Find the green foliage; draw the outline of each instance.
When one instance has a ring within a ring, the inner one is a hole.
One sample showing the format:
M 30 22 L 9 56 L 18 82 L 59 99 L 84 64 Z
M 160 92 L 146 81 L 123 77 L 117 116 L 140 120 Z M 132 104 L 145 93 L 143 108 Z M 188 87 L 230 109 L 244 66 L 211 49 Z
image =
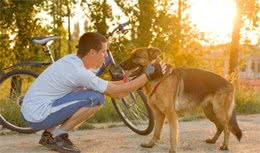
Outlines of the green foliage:
M 138 13 L 136 13 L 137 19 L 137 20 L 139 24 L 137 28 L 137 37 L 135 41 L 136 43 L 136 47 L 140 47 L 149 46 L 152 40 L 152 29 L 151 31 L 153 19 L 155 18 L 155 12 L 156 12 L 155 8 L 154 4 L 155 5 L 153 0 L 139 0 L 138 3 L 138 9 L 137 7 Z
M 7 0 L 3 1 L 0 1 L 0 30 L 1 28 L 0 35 L 4 35 L 8 36 L 4 38 L 1 37 L 0 51 L 0 56 L 5 57 L 1 59 L 0 67 L 4 67 L 9 66 L 20 61 L 34 59 L 38 52 L 36 50 L 37 47 L 33 46 L 31 42 L 31 38 L 35 35 L 41 34 L 42 30 L 44 31 L 44 28 L 40 26 L 38 22 L 39 18 L 36 18 L 36 14 L 40 11 L 36 9 L 36 8 L 41 6 L 42 0 L 32 0 L 27 2 L 14 0 Z
M 68 33 L 63 24 L 65 17 L 70 18 L 73 14 L 72 10 L 75 4 L 76 4 L 76 0 L 56 0 L 54 1 L 45 1 L 43 7 L 44 8 L 43 10 L 47 12 L 51 16 L 53 20 L 50 27 L 48 28 L 52 35 L 60 36 L 61 38 L 60 40 L 56 41 L 52 44 L 52 49 L 54 52 L 54 57 L 56 60 L 68 53 L 71 53 L 71 50 L 75 48 L 71 48 L 71 43 L 74 44 L 71 42 L 67 42 L 67 35 L 70 37 L 71 34 L 69 29 L 68 28 Z M 68 22 L 70 28 L 70 21 L 69 23 Z
M 260 10 L 260 2 L 257 0 L 237 0 L 237 4 L 241 9 L 242 15 L 248 19 L 252 22 L 254 26 L 257 26 L 257 21 L 259 20 L 259 16 L 257 16 Z
M 115 59 L 119 61 L 123 59 L 135 48 L 139 47 L 154 46 L 161 49 L 166 60 L 170 63 L 176 66 L 200 66 L 200 58 L 202 53 L 198 51 L 202 48 L 198 41 L 204 37 L 199 34 L 191 23 L 189 17 L 189 9 L 188 0 L 169 1 L 149 0 L 139 0 L 135 1 L 113 0 L 124 14 L 121 16 L 115 16 L 112 10 L 111 2 L 107 0 L 91 0 L 93 1 L 81 0 L 81 6 L 84 10 L 83 4 L 87 5 L 84 11 L 87 17 L 86 24 L 86 31 L 97 31 L 103 34 L 107 34 L 110 29 L 111 24 L 117 23 L 123 18 L 128 18 L 131 22 L 131 33 L 127 35 L 122 35 L 117 37 L 115 45 L 111 46 L 115 54 Z M 75 0 L 20 0 L 2 0 L 0 3 L 0 35 L 7 34 L 9 38 L 1 39 L 0 47 L 1 51 L 0 56 L 5 58 L 0 63 L 0 67 L 5 67 L 13 64 L 19 61 L 44 58 L 36 45 L 32 45 L 30 40 L 32 36 L 60 35 L 62 39 L 53 43 L 52 48 L 55 52 L 54 53 L 55 58 L 57 59 L 68 53 L 71 53 L 78 41 L 71 38 L 71 33 L 63 24 L 65 20 L 68 20 L 70 28 L 70 18 L 76 15 L 74 11 L 77 1 Z M 247 0 L 245 1 L 237 0 L 242 12 L 242 15 L 255 23 L 258 21 L 257 14 L 259 11 L 259 2 L 256 0 Z M 46 11 L 52 18 L 51 24 L 44 26 L 40 25 L 41 19 L 37 14 L 42 11 Z
M 259 89 L 255 89 L 248 87 L 244 86 L 240 86 L 238 90 L 236 90 L 235 95 L 235 109 L 238 115 L 239 114 L 255 114 L 260 113 L 260 94 Z M 203 114 L 203 110 L 199 108 L 196 108 L 196 109 L 190 112 L 181 112 L 178 114 L 182 121 L 188 121 L 196 119 L 204 118 L 206 116 Z
M 93 0 L 89 3 L 88 1 L 84 1 L 83 3 L 86 3 L 88 7 L 89 11 L 88 13 L 90 18 L 91 23 L 87 25 L 86 30 L 87 31 L 96 31 L 104 35 L 106 35 L 108 31 L 109 25 L 108 27 L 108 22 L 110 22 L 113 20 L 112 9 L 110 5 L 108 4 L 107 0 Z
M 11 100 L 5 100 L 1 99 L 0 102 L 1 105 L 0 110 L 0 114 L 6 119 L 10 122 L 13 123 L 15 123 L 15 125 L 18 125 L 22 127 L 25 127 L 26 125 L 25 121 L 22 119 L 20 109 L 18 105 L 17 107 L 17 104 Z
M 105 103 L 104 105 L 88 122 L 92 123 L 109 122 L 116 121 L 120 121 L 120 118 L 115 109 L 110 98 L 108 97 L 106 97 Z
M 252 89 L 252 88 L 245 87 L 241 86 L 236 92 L 236 111 L 241 114 L 249 114 L 260 113 L 260 94 L 259 90 Z
M 10 45 L 12 41 L 10 40 L 8 35 L 4 34 L 0 34 L 0 60 L 1 58 L 0 63 L 0 69 L 1 69 L 8 66 L 12 64 L 12 62 L 15 58 L 15 56 L 13 52 L 11 52 Z
M 260 7 L 259 6 L 259 1 L 255 0 L 236 0 L 236 4 L 237 8 L 236 10 L 236 14 L 234 18 L 233 29 L 231 46 L 230 50 L 229 69 L 229 73 L 231 77 L 234 73 L 237 73 L 238 63 L 239 48 L 240 36 L 240 32 L 241 26 L 242 28 L 244 23 L 248 18 L 248 20 L 253 22 L 253 26 L 256 26 L 257 21 L 259 21 L 258 16 Z M 238 78 L 237 76 L 236 80 Z
M 126 50 L 128 54 L 133 48 L 142 47 L 152 46 L 160 48 L 162 51 L 166 61 L 176 66 L 198 66 L 202 52 L 199 52 L 201 46 L 197 41 L 200 36 L 192 26 L 190 23 L 189 17 L 187 11 L 189 11 L 189 6 L 186 0 L 179 0 L 177 4 L 173 2 L 169 1 L 155 1 L 157 0 L 148 1 L 140 0 L 135 3 L 128 3 L 122 0 L 115 0 L 117 4 L 128 17 L 131 22 L 131 28 L 132 28 L 130 41 L 134 44 L 128 45 L 132 43 L 126 43 L 127 46 L 131 46 L 132 48 Z M 172 9 L 170 9 L 177 5 L 179 8 L 177 11 Z

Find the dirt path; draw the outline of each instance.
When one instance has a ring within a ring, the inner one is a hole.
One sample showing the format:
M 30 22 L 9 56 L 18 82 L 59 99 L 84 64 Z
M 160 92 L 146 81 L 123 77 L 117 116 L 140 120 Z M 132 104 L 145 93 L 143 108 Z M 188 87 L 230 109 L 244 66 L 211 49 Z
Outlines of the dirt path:
M 167 153 L 169 145 L 169 136 L 168 126 L 167 123 L 164 127 L 162 140 L 154 148 L 150 149 L 141 148 L 139 143 L 149 140 L 152 135 L 142 136 L 137 135 L 131 131 L 126 127 L 120 127 L 112 128 L 77 131 L 71 133 L 71 139 L 74 140 L 75 144 L 80 147 L 83 153 L 87 152 L 88 153 Z M 215 131 L 213 124 L 204 119 L 202 120 L 183 122 L 179 123 L 180 130 L 178 152 L 187 153 L 223 153 L 217 149 L 221 145 L 223 138 L 223 134 L 216 144 L 211 145 L 204 143 L 204 139 L 212 136 Z M 230 151 L 223 151 L 230 153 L 260 153 L 260 114 L 256 115 L 240 116 L 238 118 L 240 126 L 244 134 L 241 143 L 238 142 L 232 134 L 230 140 Z M 28 135 L 20 134 L 13 134 L 9 135 L 4 135 L 0 136 L 0 153 L 50 153 L 54 152 L 38 145 L 39 134 L 32 134 Z

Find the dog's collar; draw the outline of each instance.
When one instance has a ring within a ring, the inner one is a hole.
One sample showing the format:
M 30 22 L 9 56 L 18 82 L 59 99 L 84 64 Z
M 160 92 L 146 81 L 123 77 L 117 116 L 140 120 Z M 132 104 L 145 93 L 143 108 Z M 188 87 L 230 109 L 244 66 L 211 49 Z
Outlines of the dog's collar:
M 163 80 L 160 80 L 153 88 L 152 92 L 149 94 L 149 97 L 152 97 L 156 91 L 158 87 Z
M 173 72 L 173 70 L 171 66 L 167 64 L 166 71 L 166 72 L 165 76 L 161 79 L 160 80 L 160 81 L 156 83 L 152 90 L 152 91 L 149 95 L 149 97 L 152 97 L 161 83 Z

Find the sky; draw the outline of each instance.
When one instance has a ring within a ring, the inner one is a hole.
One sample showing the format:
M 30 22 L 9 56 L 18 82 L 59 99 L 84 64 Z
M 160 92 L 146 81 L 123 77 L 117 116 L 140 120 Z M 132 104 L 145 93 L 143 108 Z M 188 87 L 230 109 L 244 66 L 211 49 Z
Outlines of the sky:
M 221 43 L 226 43 L 231 41 L 231 35 L 232 31 L 233 19 L 236 10 L 236 6 L 233 0 L 190 0 L 191 7 L 190 14 L 191 20 L 193 24 L 197 27 L 198 31 L 202 32 L 207 33 L 207 39 L 214 39 L 214 42 L 218 44 Z M 84 34 L 84 22 L 86 18 L 88 18 L 80 7 L 79 2 L 74 9 L 76 16 L 72 18 L 72 23 L 80 22 L 80 34 Z M 241 33 L 250 37 L 251 44 L 256 44 L 260 38 L 260 27 L 255 29 L 251 29 L 251 32 L 247 32 L 243 29 L 241 29 Z M 108 0 L 108 3 L 112 6 L 113 14 L 116 15 L 121 15 L 123 14 L 119 8 L 118 8 L 113 0 Z M 44 12 L 40 17 L 48 18 Z M 127 18 L 121 18 L 121 22 L 127 21 Z M 50 21 L 51 19 L 50 17 L 45 21 Z M 65 19 L 65 27 L 67 27 L 67 23 Z M 72 32 L 74 27 L 72 25 Z M 250 25 L 249 21 L 247 24 Z
M 233 27 L 233 19 L 235 15 L 236 10 L 236 6 L 234 2 L 234 0 L 191 0 L 191 11 L 190 13 L 192 22 L 197 26 L 199 31 L 209 33 L 208 36 L 209 39 L 216 39 L 214 40 L 218 43 L 225 42 L 230 42 L 231 40 L 231 35 Z M 259 38 L 260 38 L 260 27 L 259 27 L 255 29 L 251 29 L 250 28 L 251 32 L 247 32 L 242 27 L 241 31 L 241 35 L 246 35 L 251 38 L 250 39 L 252 44 L 256 44 L 257 43 Z M 246 22 L 246 26 L 250 26 L 251 22 Z M 260 13 L 259 16 L 260 18 Z

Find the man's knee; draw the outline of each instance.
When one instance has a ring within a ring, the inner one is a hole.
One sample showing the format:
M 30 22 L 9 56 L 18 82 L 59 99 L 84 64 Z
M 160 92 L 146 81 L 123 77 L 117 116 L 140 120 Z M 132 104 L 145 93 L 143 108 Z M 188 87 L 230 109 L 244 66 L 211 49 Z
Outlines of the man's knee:
M 81 91 L 80 94 L 81 95 L 77 97 L 82 100 L 86 100 L 87 101 L 83 102 L 84 106 L 90 106 L 92 107 L 98 105 L 103 105 L 105 100 L 104 95 L 102 93 L 92 90 L 84 90 L 86 91 Z
M 105 99 L 104 95 L 98 92 L 97 95 L 97 99 L 100 105 L 103 105 L 105 101 Z

